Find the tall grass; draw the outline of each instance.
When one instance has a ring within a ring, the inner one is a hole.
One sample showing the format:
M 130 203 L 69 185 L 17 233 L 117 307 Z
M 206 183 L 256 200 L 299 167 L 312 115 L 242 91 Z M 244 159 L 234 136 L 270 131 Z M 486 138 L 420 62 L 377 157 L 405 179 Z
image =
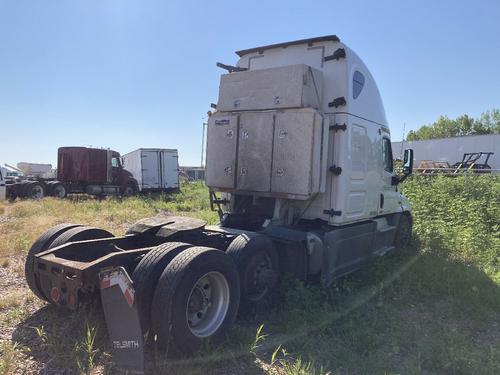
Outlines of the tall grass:
M 389 373 L 500 374 L 500 176 L 482 176 L 436 177 L 411 177 L 400 187 L 413 206 L 415 241 L 409 249 L 382 257 L 358 272 L 338 280 L 329 289 L 287 278 L 283 282 L 283 290 L 278 294 L 273 308 L 263 313 L 259 311 L 239 322 L 227 342 L 196 357 L 177 362 L 168 357 L 165 365 L 169 372 L 181 374 L 224 373 L 320 374 L 326 373 L 383 374 Z M 80 196 L 65 200 L 22 201 L 5 205 L 6 221 L 0 222 L 0 256 L 21 260 L 36 236 L 54 224 L 64 222 L 74 222 L 106 228 L 119 236 L 135 221 L 165 211 L 175 214 L 195 216 L 216 224 L 217 214 L 209 210 L 207 188 L 201 183 L 186 183 L 179 194 L 98 201 Z M 107 364 L 107 338 L 101 311 L 87 307 L 77 314 L 47 307 L 33 314 L 32 301 L 19 302 L 9 294 L 0 303 L 0 330 L 15 328 L 12 343 L 0 345 L 0 374 L 18 371 L 23 360 L 23 348 L 29 348 L 38 361 L 48 361 L 58 369 L 85 371 Z
M 267 324 L 270 331 L 287 333 L 278 343 L 309 361 L 325 364 L 334 373 L 347 368 L 351 373 L 500 373 L 500 241 L 500 176 L 486 175 L 482 176 L 440 177 L 413 177 L 404 183 L 401 189 L 410 200 L 413 210 L 415 240 L 412 247 L 402 252 L 387 255 L 360 271 L 337 281 L 332 287 L 325 289 L 291 280 L 284 294 L 284 303 L 277 311 L 273 323 Z
M 70 222 L 100 227 L 111 231 L 116 235 L 122 235 L 131 224 L 138 220 L 164 212 L 179 215 L 187 215 L 206 220 L 211 225 L 218 221 L 217 213 L 210 210 L 208 191 L 202 182 L 186 182 L 181 185 L 181 189 L 179 193 L 132 197 L 127 199 L 111 198 L 100 200 L 85 196 L 75 195 L 63 200 L 52 198 L 46 198 L 40 201 L 24 200 L 5 205 L 6 213 L 10 219 L 0 224 L 0 229 L 3 241 L 0 242 L 0 256 L 9 256 L 25 253 L 37 237 L 47 229 L 59 223 Z
M 467 175 L 453 178 L 441 176 L 433 177 L 416 177 L 409 180 L 403 185 L 402 191 L 410 200 L 413 206 L 414 230 L 424 249 L 428 249 L 435 252 L 444 251 L 443 255 L 450 259 L 459 261 L 469 265 L 479 267 L 495 280 L 500 283 L 499 265 L 500 249 L 500 175 Z

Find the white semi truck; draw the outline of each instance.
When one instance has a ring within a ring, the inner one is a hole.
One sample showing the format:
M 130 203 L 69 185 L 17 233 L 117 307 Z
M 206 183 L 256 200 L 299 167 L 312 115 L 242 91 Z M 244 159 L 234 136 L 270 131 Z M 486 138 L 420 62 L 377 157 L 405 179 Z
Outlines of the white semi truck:
M 26 261 L 26 278 L 33 293 L 55 305 L 76 309 L 80 300 L 99 290 L 113 347 L 114 361 L 127 370 L 141 372 L 144 364 L 143 347 L 145 337 L 161 346 L 168 343 L 187 353 L 197 351 L 206 340 L 219 341 L 232 326 L 238 311 L 251 309 L 264 300 L 286 273 L 305 281 L 318 281 L 326 286 L 335 278 L 357 269 L 372 257 L 406 246 L 411 238 L 412 217 L 408 200 L 398 192 L 398 183 L 412 172 L 412 150 L 405 151 L 404 176 L 398 177 L 393 170 L 390 133 L 379 91 L 368 69 L 359 57 L 334 35 L 241 50 L 235 66 L 217 64 L 229 71 L 221 79 L 218 104 L 208 123 L 206 182 L 210 189 L 211 204 L 220 214 L 220 225 L 209 226 L 202 220 L 187 217 L 159 216 L 142 220 L 132 226 L 125 236 L 116 237 L 104 230 L 72 224 L 60 225 L 43 234 L 32 246 Z

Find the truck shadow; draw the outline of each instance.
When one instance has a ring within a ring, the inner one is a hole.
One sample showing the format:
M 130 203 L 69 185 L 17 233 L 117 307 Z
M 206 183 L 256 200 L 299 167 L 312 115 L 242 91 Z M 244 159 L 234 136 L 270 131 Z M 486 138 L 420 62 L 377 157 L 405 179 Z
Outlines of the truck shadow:
M 468 372 L 474 373 L 475 361 L 492 364 L 484 370 L 495 373 L 493 363 L 499 363 L 488 351 L 500 337 L 500 286 L 480 268 L 452 258 L 453 252 L 437 241 L 433 244 L 437 249 L 418 251 L 421 247 L 417 238 L 413 248 L 378 258 L 362 269 L 338 280 L 329 288 L 295 283 L 285 291 L 280 304 L 271 314 L 256 314 L 255 321 L 264 324 L 269 335 L 260 348 L 266 361 L 277 348 L 286 349 L 287 355 L 277 355 L 287 361 L 310 361 L 325 372 L 340 373 L 385 373 L 389 370 L 402 373 L 428 371 L 432 373 Z
M 444 324 L 466 335 L 479 334 L 492 327 L 487 324 L 500 308 L 500 287 L 479 268 L 450 259 L 446 248 L 439 251 L 410 251 L 389 254 L 357 272 L 338 280 L 329 288 L 287 280 L 288 285 L 277 295 L 270 309 L 260 309 L 240 318 L 224 344 L 215 348 L 208 348 L 191 358 L 184 358 L 171 352 L 166 355 L 150 347 L 146 352 L 147 373 L 176 373 L 180 374 L 215 373 L 261 374 L 266 372 L 256 359 L 270 365 L 272 359 L 281 364 L 300 360 L 311 361 L 325 371 L 365 372 L 371 369 L 375 372 L 390 368 L 397 370 L 418 363 L 431 372 L 445 370 L 456 363 L 445 358 L 442 363 L 425 347 L 434 348 L 429 343 L 440 340 L 438 326 Z M 28 348 L 36 361 L 47 364 L 43 371 L 84 372 L 96 364 L 101 365 L 113 373 L 104 318 L 99 301 L 83 305 L 76 313 L 47 305 L 30 316 L 16 327 L 11 340 Z M 396 344 L 397 348 L 418 347 L 416 351 L 408 350 L 393 356 L 387 356 Z M 255 340 L 256 331 L 263 324 L 262 339 Z M 416 324 L 422 335 L 409 334 Z M 500 337 L 499 321 L 493 337 Z M 384 361 L 374 357 L 373 352 L 386 357 Z M 409 316 L 415 321 L 403 323 Z
M 121 373 L 111 362 L 109 339 L 105 323 L 102 307 L 98 299 L 82 305 L 78 311 L 71 311 L 48 305 L 41 308 L 17 325 L 12 335 L 12 342 L 29 349 L 29 355 L 36 361 L 45 365 L 40 373 L 59 373 L 63 374 L 82 373 L 91 373 L 91 369 L 96 366 L 104 367 L 104 373 Z M 250 343 L 251 335 L 236 337 L 241 330 L 237 327 L 229 340 L 240 349 L 234 350 L 233 346 L 230 354 L 226 343 L 216 347 L 208 346 L 192 357 L 186 357 L 173 350 L 167 352 L 158 350 L 151 344 L 146 345 L 145 356 L 146 374 L 202 374 L 213 373 L 264 374 L 263 370 L 254 363 L 255 358 L 248 350 Z

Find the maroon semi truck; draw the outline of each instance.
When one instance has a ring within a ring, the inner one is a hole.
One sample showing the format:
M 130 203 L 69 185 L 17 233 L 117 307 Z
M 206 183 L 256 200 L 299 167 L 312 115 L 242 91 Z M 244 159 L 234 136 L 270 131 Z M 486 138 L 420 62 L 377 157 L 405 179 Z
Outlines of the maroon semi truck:
M 123 168 L 120 155 L 118 152 L 111 150 L 80 147 L 62 147 L 58 149 L 58 159 L 57 180 L 54 184 L 59 184 L 66 189 L 66 193 L 84 193 L 92 195 L 120 195 L 129 196 L 138 193 L 138 185 L 131 173 Z
M 57 179 L 53 180 L 35 179 L 16 182 L 7 185 L 7 195 L 10 199 L 18 197 L 24 197 L 38 199 L 48 195 L 63 198 L 70 193 L 84 193 L 97 196 L 116 195 L 129 196 L 139 193 L 138 182 L 133 177 L 131 173 L 123 168 L 120 155 L 118 152 L 112 150 L 81 147 L 62 147 L 58 149 Z

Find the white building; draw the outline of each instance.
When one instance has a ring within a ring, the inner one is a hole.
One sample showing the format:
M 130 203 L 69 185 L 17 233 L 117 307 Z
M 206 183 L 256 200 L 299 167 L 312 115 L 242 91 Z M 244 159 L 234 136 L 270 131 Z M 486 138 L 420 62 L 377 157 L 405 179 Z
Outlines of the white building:
M 414 166 L 417 167 L 422 160 L 440 161 L 447 162 L 451 165 L 462 160 L 464 153 L 481 152 L 493 152 L 494 154 L 489 158 L 488 163 L 493 170 L 500 171 L 500 134 L 489 134 L 485 135 L 479 135 L 416 141 L 392 142 L 393 155 L 395 159 L 401 159 L 403 150 L 409 148 L 414 149 Z M 484 157 L 477 162 L 484 162 Z

